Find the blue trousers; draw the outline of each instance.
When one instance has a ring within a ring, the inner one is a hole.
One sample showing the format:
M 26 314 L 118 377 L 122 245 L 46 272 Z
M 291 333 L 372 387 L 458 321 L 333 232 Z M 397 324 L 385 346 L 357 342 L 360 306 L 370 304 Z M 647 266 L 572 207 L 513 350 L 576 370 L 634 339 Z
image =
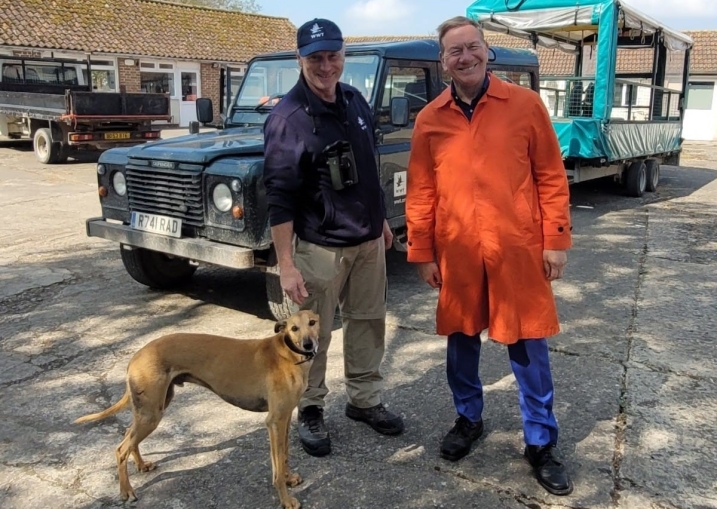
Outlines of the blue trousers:
M 519 341 L 507 346 L 511 366 L 516 379 L 519 391 L 519 403 L 522 416 L 525 442 L 528 445 L 542 446 L 550 444 L 556 445 L 558 438 L 558 428 L 556 419 L 553 413 L 553 400 L 554 390 L 549 359 L 547 341 L 543 338 Z M 462 333 L 455 333 L 448 336 L 447 357 L 447 378 L 458 414 L 473 422 L 481 419 L 483 408 L 483 391 L 479 373 L 481 343 L 479 335 L 469 336 Z

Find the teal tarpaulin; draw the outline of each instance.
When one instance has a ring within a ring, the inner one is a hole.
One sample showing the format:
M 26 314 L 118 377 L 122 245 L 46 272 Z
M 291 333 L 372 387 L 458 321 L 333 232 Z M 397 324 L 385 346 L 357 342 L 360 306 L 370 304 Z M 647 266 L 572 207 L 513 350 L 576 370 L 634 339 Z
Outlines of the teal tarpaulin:
M 605 158 L 611 160 L 668 152 L 679 148 L 681 122 L 651 123 L 647 122 L 618 124 L 610 121 L 614 94 L 618 37 L 618 31 L 630 37 L 640 37 L 660 32 L 662 42 L 669 50 L 684 51 L 693 46 L 692 38 L 671 29 L 629 6 L 622 0 L 477 0 L 467 8 L 466 15 L 482 24 L 485 28 L 529 40 L 536 44 L 578 55 L 579 44 L 591 35 L 596 35 L 597 60 L 592 118 L 555 120 L 553 124 L 560 141 L 564 158 L 596 159 Z
M 611 112 L 617 53 L 617 40 L 618 28 L 634 37 L 641 37 L 659 32 L 667 49 L 683 51 L 694 45 L 691 38 L 666 26 L 629 6 L 624 0 L 477 0 L 467 8 L 466 15 L 480 22 L 488 29 L 506 33 L 527 39 L 544 46 L 557 48 L 575 54 L 577 47 L 572 43 L 578 43 L 590 35 L 597 33 L 597 62 L 593 118 L 610 119 Z

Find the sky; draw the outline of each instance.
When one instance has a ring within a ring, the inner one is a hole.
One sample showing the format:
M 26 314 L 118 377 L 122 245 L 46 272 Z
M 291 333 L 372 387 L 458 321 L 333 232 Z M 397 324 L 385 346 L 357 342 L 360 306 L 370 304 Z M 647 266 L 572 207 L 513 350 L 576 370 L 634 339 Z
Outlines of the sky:
M 288 17 L 292 23 L 298 27 L 305 22 L 317 17 L 330 19 L 338 24 L 345 35 L 357 36 L 362 35 L 425 35 L 434 34 L 437 26 L 444 20 L 456 15 L 463 15 L 473 0 L 310 0 L 301 2 L 294 0 L 257 0 L 262 8 L 260 13 L 275 16 Z M 627 0 L 627 4 L 677 30 L 717 29 L 717 0 Z

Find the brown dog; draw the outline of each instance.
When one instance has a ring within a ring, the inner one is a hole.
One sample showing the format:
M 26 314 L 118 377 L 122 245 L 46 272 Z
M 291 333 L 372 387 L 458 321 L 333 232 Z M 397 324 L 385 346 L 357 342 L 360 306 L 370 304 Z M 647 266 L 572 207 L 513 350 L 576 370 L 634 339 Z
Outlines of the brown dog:
M 319 317 L 311 311 L 300 311 L 275 326 L 275 335 L 264 339 L 252 340 L 238 340 L 219 336 L 184 333 L 170 334 L 154 340 L 139 350 L 129 362 L 126 379 L 126 392 L 118 402 L 104 411 L 79 418 L 74 422 L 81 423 L 103 419 L 118 412 L 130 404 L 134 420 L 116 450 L 121 499 L 137 498 L 128 478 L 127 465 L 128 456 L 132 454 L 139 470 L 144 472 L 154 469 L 153 463 L 143 461 L 138 448 L 140 442 L 155 430 L 174 395 L 174 385 L 182 386 L 184 382 L 196 383 L 214 392 L 227 402 L 244 410 L 268 413 L 266 420 L 269 434 L 274 486 L 277 490 L 283 508 L 299 509 L 300 503 L 288 494 L 287 485 L 294 487 L 301 482 L 300 475 L 290 472 L 288 464 L 288 433 L 292 414 L 307 386 L 309 367 L 318 347 Z

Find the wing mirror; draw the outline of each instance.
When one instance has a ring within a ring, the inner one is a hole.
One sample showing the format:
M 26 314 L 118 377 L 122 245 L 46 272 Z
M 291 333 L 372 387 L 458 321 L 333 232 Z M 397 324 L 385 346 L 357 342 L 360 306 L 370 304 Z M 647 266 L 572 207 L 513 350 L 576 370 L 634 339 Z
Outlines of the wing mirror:
M 213 121 L 213 107 L 212 100 L 208 98 L 198 98 L 196 101 L 196 106 L 197 120 L 201 123 L 205 125 Z
M 390 116 L 392 125 L 398 127 L 406 127 L 409 123 L 410 104 L 407 97 L 393 97 L 390 102 Z

